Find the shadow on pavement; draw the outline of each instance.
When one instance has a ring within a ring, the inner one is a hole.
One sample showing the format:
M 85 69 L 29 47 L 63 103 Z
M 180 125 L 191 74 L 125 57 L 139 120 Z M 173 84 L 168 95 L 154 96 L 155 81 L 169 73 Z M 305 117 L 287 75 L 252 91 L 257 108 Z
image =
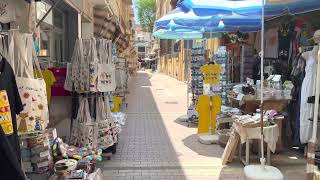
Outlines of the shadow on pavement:
M 174 122 L 180 125 L 190 128 L 197 128 L 197 124 L 193 123 L 188 123 L 187 120 L 187 116 L 185 115 L 178 117 Z
M 221 158 L 224 149 L 222 148 L 218 145 L 207 145 L 201 144 L 198 140 L 198 135 L 196 134 L 194 134 L 189 136 L 183 140 L 184 145 L 191 149 L 193 151 L 200 155 L 208 157 L 212 157 Z
M 185 176 L 178 158 L 178 154 L 173 146 L 164 122 L 165 122 L 158 107 L 153 93 L 151 89 L 150 75 L 146 72 L 140 72 L 130 80 L 129 85 L 130 94 L 127 99 L 128 104 L 126 125 L 124 126 L 119 138 L 119 142 L 117 146 L 117 152 L 111 161 L 104 161 L 103 170 L 106 178 L 123 180 L 121 179 L 165 179 L 173 177 L 169 172 L 169 170 L 173 170 L 177 172 L 179 179 L 187 179 Z

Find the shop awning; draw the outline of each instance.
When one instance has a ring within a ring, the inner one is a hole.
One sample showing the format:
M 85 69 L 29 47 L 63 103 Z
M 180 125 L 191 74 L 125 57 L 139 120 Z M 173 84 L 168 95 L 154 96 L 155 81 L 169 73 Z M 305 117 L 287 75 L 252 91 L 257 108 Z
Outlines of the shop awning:
M 125 34 L 126 33 L 125 29 L 126 31 L 126 26 L 123 19 L 121 17 L 120 19 L 120 23 L 119 24 L 121 32 L 121 33 Z
M 116 43 L 118 47 L 118 51 L 121 53 L 125 51 L 129 46 L 129 36 L 122 33 L 120 33 L 117 39 Z
M 116 19 L 116 17 L 114 16 L 110 16 L 106 10 L 97 8 L 94 8 L 94 33 L 95 37 L 99 37 L 113 40 L 114 39 L 116 38 L 116 34 L 115 34 L 117 26 Z

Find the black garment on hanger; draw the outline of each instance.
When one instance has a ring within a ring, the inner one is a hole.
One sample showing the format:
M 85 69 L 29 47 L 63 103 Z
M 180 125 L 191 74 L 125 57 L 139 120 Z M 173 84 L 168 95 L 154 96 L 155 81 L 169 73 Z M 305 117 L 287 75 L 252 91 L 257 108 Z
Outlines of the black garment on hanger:
M 0 125 L 0 167 L 1 179 L 12 180 L 24 180 L 26 179 L 19 162 L 11 146 L 11 144 L 8 140 L 7 136 L 4 133 Z
M 292 141 L 293 145 L 301 145 L 300 138 L 300 117 L 301 97 L 301 88 L 305 75 L 305 68 L 306 60 L 300 55 L 302 54 L 298 54 L 298 55 L 294 61 L 294 66 L 291 75 L 291 79 L 294 86 L 291 93 L 292 99 L 290 102 L 288 110 L 289 110 L 289 117 L 290 121 L 288 121 L 289 123 L 289 127 L 291 127 L 292 135 Z
M 279 59 L 283 60 L 284 61 L 288 62 L 290 54 L 292 53 L 290 47 L 294 33 L 294 28 L 291 23 L 281 24 L 278 34 L 279 42 L 279 51 L 278 55 Z
M 11 145 L 11 153 L 17 158 L 18 162 L 22 162 L 20 160 L 20 147 L 19 140 L 17 132 L 17 128 L 16 115 L 20 113 L 23 109 L 23 107 L 18 90 L 16 83 L 15 76 L 11 67 L 7 60 L 3 58 L 0 62 L 0 90 L 5 90 L 8 96 L 9 101 L 10 105 L 11 114 L 14 133 L 11 135 L 6 136 L 8 140 Z M 5 163 L 0 163 L 1 164 L 7 164 Z
M 261 59 L 258 55 L 255 59 L 255 61 L 253 67 L 253 74 L 254 84 L 256 84 L 257 80 L 260 80 L 261 76 L 260 78 L 259 72 L 260 74 L 260 69 Z

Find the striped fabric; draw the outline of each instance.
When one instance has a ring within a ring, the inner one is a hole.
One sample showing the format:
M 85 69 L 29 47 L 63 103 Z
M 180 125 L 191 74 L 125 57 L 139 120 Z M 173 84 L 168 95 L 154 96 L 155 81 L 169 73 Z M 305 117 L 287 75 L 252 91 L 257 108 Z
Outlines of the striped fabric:
M 225 31 L 234 31 L 238 30 L 247 31 L 256 31 L 260 29 L 261 25 L 261 19 L 256 17 L 246 16 L 233 13 L 232 15 L 226 15 L 228 14 L 222 15 L 222 14 L 214 16 L 198 16 L 194 13 L 192 9 L 188 13 L 184 13 L 181 8 L 177 8 L 172 11 L 167 15 L 164 16 L 155 22 L 156 27 L 159 29 L 188 29 L 197 31 L 202 29 L 206 31 L 212 31 L 216 32 Z M 219 24 L 222 20 L 224 24 L 222 27 L 219 27 Z
M 203 33 L 198 31 L 182 30 L 176 30 L 176 31 L 160 29 L 160 30 L 157 31 L 153 33 L 153 35 L 155 38 L 164 39 L 181 39 L 185 40 L 196 39 L 202 39 L 203 37 Z
M 94 11 L 94 33 L 95 37 L 103 38 L 108 39 L 114 40 L 116 37 L 116 30 L 117 26 L 116 21 L 116 17 L 114 16 L 109 16 L 109 15 L 106 10 L 102 9 L 99 9 L 95 8 Z
M 100 38 L 109 39 L 115 42 L 115 40 L 118 47 L 118 51 L 121 53 L 126 49 L 129 47 L 129 38 L 128 36 L 124 34 L 124 30 L 125 26 L 123 25 L 117 24 L 117 17 L 115 16 L 110 16 L 105 9 L 94 8 L 94 35 L 96 38 Z
M 186 11 L 193 9 L 195 13 L 200 16 L 207 16 L 221 14 L 229 14 L 235 13 L 247 16 L 261 16 L 262 0 L 243 0 L 239 1 L 225 0 L 183 0 L 177 5 L 181 8 Z M 320 8 L 320 0 L 266 0 L 265 11 L 265 16 L 280 16 L 283 12 L 287 11 L 292 14 L 299 14 L 312 11 L 319 10 Z

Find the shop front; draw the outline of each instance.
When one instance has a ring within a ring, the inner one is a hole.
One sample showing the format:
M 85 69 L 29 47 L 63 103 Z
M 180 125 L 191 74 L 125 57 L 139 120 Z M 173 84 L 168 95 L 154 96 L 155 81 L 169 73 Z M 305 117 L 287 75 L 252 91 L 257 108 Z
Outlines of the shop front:
M 114 21 L 114 32 L 105 24 L 99 24 L 100 14 L 93 16 L 94 9 L 87 1 L 58 1 L 18 1 L 5 1 L 0 3 L 3 12 L 0 17 L 1 26 L 0 31 L 1 44 L 0 49 L 0 80 L 0 109 L 1 129 L 0 136 L 2 140 L 2 156 L 11 170 L 4 171 L 3 177 L 10 179 L 103 179 L 102 170 L 94 166 L 104 158 L 109 159 L 115 153 L 119 134 L 126 118 L 123 112 L 127 93 L 127 82 L 129 75 L 129 70 L 127 60 L 119 57 L 124 56 L 129 46 L 128 41 L 131 38 L 121 32 L 121 27 Z M 109 13 L 104 18 L 109 19 L 112 25 L 114 18 Z M 28 15 L 26 21 L 21 22 L 23 12 Z
M 257 152 L 264 168 L 264 153 L 268 154 L 265 162 L 269 165 L 274 163 L 271 160 L 271 152 L 281 155 L 286 152 L 300 151 L 297 156 L 301 159 L 305 159 L 304 154 L 308 154 L 308 176 L 313 172 L 312 168 L 317 166 L 317 145 L 307 147 L 310 142 L 315 142 L 316 136 L 318 107 L 316 90 L 319 31 L 319 23 L 316 19 L 319 15 L 318 6 L 310 7 L 310 11 L 302 11 L 293 3 L 288 2 L 287 7 L 291 13 L 276 11 L 276 6 L 282 6 L 274 2 L 267 2 L 265 25 L 262 37 L 260 22 L 256 27 L 252 24 L 256 19 L 250 16 L 255 13 L 261 13 L 261 8 L 258 12 L 255 6 L 237 9 L 237 4 L 241 7 L 248 5 L 241 2 L 234 2 L 235 7 L 230 8 L 217 7 L 213 2 L 202 2 L 188 0 L 184 1 L 166 17 L 159 19 L 156 23 L 159 29 L 168 27 L 173 35 L 175 31 L 179 34 L 179 27 L 187 28 L 188 23 L 193 24 L 192 30 L 201 28 L 201 32 L 208 31 L 215 34 L 221 32 L 220 45 L 212 54 L 206 53 L 207 39 L 193 40 L 190 65 L 191 76 L 188 91 L 188 124 L 198 124 L 198 133 L 200 142 L 206 144 L 218 143 L 225 147 L 222 159 L 223 166 L 233 161 L 238 153 L 238 157 L 245 166 L 251 167 L 252 161 L 252 152 Z M 205 19 L 219 11 L 220 20 Z M 190 10 L 181 14 L 181 7 Z M 180 16 L 174 16 L 175 12 L 180 12 Z M 277 171 L 278 176 L 282 176 L 278 170 L 271 169 Z M 242 144 L 246 144 L 244 153 Z M 234 13 L 228 14 L 231 8 Z M 236 12 L 242 15 L 235 17 Z M 316 161 L 315 166 L 309 163 Z M 212 26 L 205 26 L 211 22 Z M 244 14 L 248 13 L 247 20 Z M 264 152 L 263 146 L 267 147 Z M 214 24 L 218 26 L 215 30 Z M 167 26 L 165 22 L 170 22 Z M 279 162 L 275 162 L 280 166 Z

